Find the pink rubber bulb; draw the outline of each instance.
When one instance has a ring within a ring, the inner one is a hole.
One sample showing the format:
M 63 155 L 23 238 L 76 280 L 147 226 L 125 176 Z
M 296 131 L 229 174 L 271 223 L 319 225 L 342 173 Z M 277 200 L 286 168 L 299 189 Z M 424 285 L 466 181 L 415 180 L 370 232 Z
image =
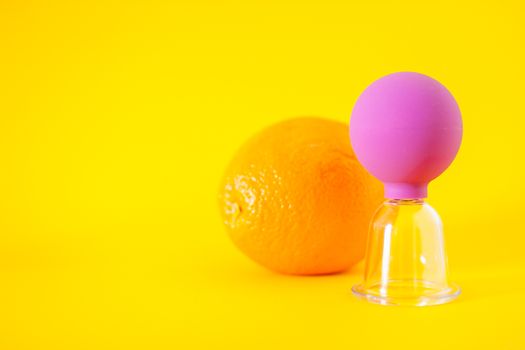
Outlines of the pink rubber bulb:
M 462 139 L 462 123 L 460 110 L 452 94 L 439 82 L 425 75 L 411 72 L 401 72 L 388 75 L 372 83 L 360 96 L 354 106 L 350 122 L 350 139 L 357 158 L 365 168 L 385 185 L 385 197 L 397 199 L 412 198 L 427 198 L 427 184 L 442 173 L 451 164 L 457 153 Z

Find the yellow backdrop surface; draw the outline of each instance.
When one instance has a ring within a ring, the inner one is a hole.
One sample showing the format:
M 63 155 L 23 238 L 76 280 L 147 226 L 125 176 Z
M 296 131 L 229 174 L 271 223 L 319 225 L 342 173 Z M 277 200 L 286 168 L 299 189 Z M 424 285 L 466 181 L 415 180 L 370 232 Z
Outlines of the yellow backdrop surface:
M 220 348 L 269 349 L 525 349 L 525 238 L 523 202 L 525 193 L 525 5 L 519 1 L 188 1 L 0 1 L 0 349 L 216 349 Z M 241 143 L 264 126 L 295 116 L 319 116 L 347 122 L 355 99 L 370 82 L 387 73 L 409 70 L 425 73 L 443 82 L 458 99 L 464 118 L 464 143 L 453 166 L 430 186 L 430 202 L 444 218 L 452 277 L 463 289 L 462 297 L 452 304 L 426 308 L 395 308 L 370 305 L 353 298 L 349 288 L 360 279 L 360 268 L 341 275 L 311 278 L 276 275 L 253 264 L 232 246 L 222 226 L 215 203 L 219 180 L 227 163 Z

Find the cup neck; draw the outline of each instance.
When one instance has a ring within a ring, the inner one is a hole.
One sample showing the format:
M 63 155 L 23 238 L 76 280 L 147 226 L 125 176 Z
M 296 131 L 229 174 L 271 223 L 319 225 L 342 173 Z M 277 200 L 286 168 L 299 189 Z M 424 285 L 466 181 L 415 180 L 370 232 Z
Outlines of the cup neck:
M 423 205 L 425 202 L 424 198 L 411 198 L 397 199 L 387 198 L 385 202 L 386 204 L 395 205 Z

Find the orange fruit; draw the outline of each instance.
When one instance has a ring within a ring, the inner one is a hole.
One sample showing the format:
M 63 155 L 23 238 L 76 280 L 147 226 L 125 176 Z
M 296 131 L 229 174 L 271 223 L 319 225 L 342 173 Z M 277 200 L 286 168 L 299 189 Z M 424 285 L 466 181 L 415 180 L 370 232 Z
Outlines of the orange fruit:
M 299 118 L 275 124 L 255 135 L 236 154 L 226 171 L 219 193 L 220 210 L 229 235 L 238 248 L 253 260 L 270 269 L 281 273 L 304 275 L 328 274 L 343 271 L 359 261 L 364 255 L 368 225 L 374 211 L 382 201 L 382 188 L 380 183 L 368 174 L 356 159 L 349 142 L 348 126 L 342 123 L 318 118 Z

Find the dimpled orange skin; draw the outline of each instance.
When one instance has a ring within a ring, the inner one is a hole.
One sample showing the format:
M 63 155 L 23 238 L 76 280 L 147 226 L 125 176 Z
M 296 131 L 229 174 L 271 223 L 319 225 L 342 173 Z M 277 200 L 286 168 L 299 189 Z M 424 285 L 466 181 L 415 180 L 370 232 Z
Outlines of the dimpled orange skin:
M 231 238 L 238 248 L 253 260 L 272 270 L 286 274 L 307 275 L 329 274 L 344 271 L 359 261 L 364 255 L 369 220 L 382 200 L 382 185 L 368 173 L 357 161 L 350 145 L 347 124 L 318 118 L 298 118 L 273 125 L 254 136 L 239 150 L 227 169 L 220 189 L 219 200 L 222 217 Z

